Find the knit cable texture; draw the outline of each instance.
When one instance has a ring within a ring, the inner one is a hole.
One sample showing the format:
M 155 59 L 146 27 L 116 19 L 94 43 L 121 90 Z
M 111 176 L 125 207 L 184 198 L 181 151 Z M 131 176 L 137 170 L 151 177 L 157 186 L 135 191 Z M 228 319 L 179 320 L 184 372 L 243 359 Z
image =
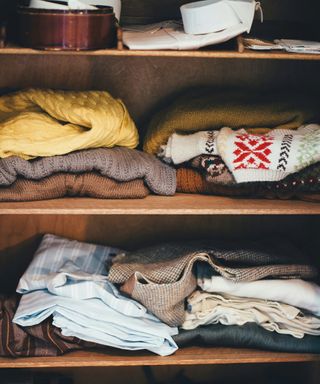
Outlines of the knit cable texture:
M 109 93 L 101 91 L 85 91 L 81 92 L 31 89 L 0 97 L 0 158 L 16 155 L 28 159 L 40 156 L 51 156 L 68 153 L 76 150 L 90 148 L 122 146 L 133 148 L 137 146 L 139 139 L 137 129 L 126 108 L 122 102 L 113 98 Z
M 95 171 L 104 176 L 120 182 L 130 181 L 136 179 L 143 179 L 150 190 L 156 194 L 165 195 L 173 195 L 176 190 L 176 173 L 173 168 L 163 163 L 155 157 L 140 151 L 124 148 L 117 147 L 111 149 L 103 148 L 79 151 L 66 155 L 43 158 L 27 161 L 18 157 L 12 157 L 4 159 L 0 159 L 0 186 L 6 186 L 10 185 L 16 181 L 18 177 L 22 177 L 32 180 L 39 180 L 59 172 L 74 173 L 90 172 Z
M 23 179 L 19 179 L 9 187 L 0 187 L 0 201 L 29 201 L 55 199 L 67 196 L 76 197 L 88 197 L 104 199 L 125 199 L 144 198 L 149 194 L 149 190 L 144 184 L 142 179 L 137 179 L 126 182 L 118 182 L 109 178 L 90 172 L 91 173 L 75 174 L 58 173 L 37 181 Z

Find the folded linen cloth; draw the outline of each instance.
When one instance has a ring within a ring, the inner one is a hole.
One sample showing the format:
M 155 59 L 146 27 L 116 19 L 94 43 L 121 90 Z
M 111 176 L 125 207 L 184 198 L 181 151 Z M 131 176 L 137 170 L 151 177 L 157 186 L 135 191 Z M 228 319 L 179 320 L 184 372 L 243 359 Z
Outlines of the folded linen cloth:
M 281 180 L 290 174 L 297 172 L 310 165 L 319 162 L 320 158 L 320 125 L 314 124 L 310 124 L 299 128 L 298 130 L 294 131 L 276 129 L 264 135 L 258 135 L 250 134 L 243 130 L 238 131 L 234 131 L 229 128 L 223 128 L 217 136 L 216 143 L 218 152 L 238 183 L 260 181 L 276 181 Z
M 249 282 L 235 282 L 220 276 L 216 276 L 212 275 L 212 271 L 204 265 L 200 264 L 197 267 L 197 284 L 202 290 L 208 292 L 226 294 L 241 297 L 254 298 L 282 302 L 308 311 L 320 317 L 320 288 L 317 284 L 298 279 L 291 279 L 283 280 L 277 279 L 261 280 Z
M 102 148 L 79 151 L 62 156 L 55 156 L 27 161 L 18 157 L 11 157 L 4 159 L 0 159 L 0 186 L 6 186 L 11 184 L 16 181 L 18 177 L 22 177 L 32 180 L 39 180 L 59 172 L 74 173 L 90 172 L 95 171 L 103 176 L 122 182 L 138 179 L 143 179 L 145 183 L 152 192 L 162 195 L 174 195 L 176 187 L 176 178 L 174 169 L 164 164 L 155 157 L 140 151 L 126 148 L 117 147 L 115 148 Z
M 242 325 L 247 323 L 254 322 L 269 331 L 274 331 L 278 333 L 290 335 L 297 338 L 303 338 L 305 334 L 320 336 L 320 318 L 302 312 L 298 309 L 290 305 L 272 301 L 268 301 L 257 299 L 251 299 L 226 295 L 222 295 L 198 291 L 195 291 L 188 299 L 188 303 L 185 321 L 182 326 L 183 329 L 194 329 L 200 325 L 215 324 L 220 323 L 224 325 Z
M 22 326 L 31 326 L 39 324 L 53 315 L 53 325 L 59 327 L 64 336 L 72 336 L 91 342 L 123 349 L 134 350 L 146 349 L 161 355 L 168 355 L 178 349 L 171 336 L 178 333 L 177 329 L 168 327 L 151 314 L 140 304 L 119 294 L 118 290 L 106 279 L 106 268 L 117 249 L 67 240 L 53 235 L 45 235 L 31 263 L 19 282 L 17 291 L 23 295 L 13 321 Z
M 113 98 L 109 93 L 100 91 L 66 91 L 31 89 L 0 97 L 0 158 L 16 155 L 28 159 L 39 156 L 51 156 L 68 153 L 76 150 L 89 148 L 123 146 L 133 148 L 138 145 L 138 133 L 134 123 L 123 103 L 119 100 Z
M 12 322 L 15 313 L 21 298 L 17 295 L 6 296 L 0 295 L 0 327 L 1 331 L 0 348 L 0 356 L 13 357 L 57 356 L 70 351 L 75 350 L 95 347 L 95 344 L 82 341 L 76 338 L 63 336 L 58 328 L 52 325 L 51 319 L 47 319 L 41 324 L 30 327 L 23 328 Z
M 233 244 L 215 241 L 189 242 L 181 243 L 177 242 L 158 245 L 139 250 L 135 252 L 122 253 L 115 257 L 109 271 L 108 278 L 113 283 L 122 284 L 121 290 L 140 302 L 159 318 L 169 325 L 181 325 L 184 320 L 184 299 L 196 289 L 195 275 L 193 271 L 194 264 L 200 262 L 208 264 L 212 271 L 235 281 L 252 281 L 266 277 L 280 276 L 288 279 L 301 274 L 306 278 L 316 277 L 317 269 L 309 265 L 295 264 L 302 261 L 300 252 L 290 243 L 278 240 L 273 242 L 253 242 Z
M 205 176 L 194 169 L 186 168 L 178 168 L 176 173 L 177 181 L 177 192 L 188 193 L 195 193 L 226 196 L 248 196 L 260 198 L 272 198 L 287 199 L 296 197 L 304 200 L 308 200 L 308 195 L 320 192 L 320 161 L 305 168 L 298 172 L 289 175 L 281 181 L 273 182 L 252 182 L 236 184 L 228 184 L 224 185 L 209 181 L 207 176 Z
M 247 129 L 252 133 L 267 133 L 271 128 L 298 129 L 302 124 L 320 122 L 319 94 L 303 94 L 295 92 L 270 92 L 234 90 L 218 90 L 214 88 L 200 88 L 185 92 L 175 100 L 167 104 L 166 108 L 155 115 L 150 122 L 144 142 L 144 150 L 150 153 L 157 154 L 161 146 L 166 144 L 170 136 L 174 133 L 182 133 L 187 134 L 200 131 L 217 130 L 225 126 L 236 129 L 243 128 Z
M 0 187 L 0 201 L 31 201 L 53 199 L 61 198 L 67 196 L 83 196 L 104 199 L 132 199 L 143 198 L 150 194 L 148 189 L 144 184 L 143 179 L 138 179 L 126 182 L 119 182 L 92 172 L 81 174 L 74 174 L 58 173 L 37 181 L 22 179 L 20 178 L 8 187 Z
M 226 326 L 219 324 L 203 326 L 198 327 L 192 330 L 180 330 L 179 334 L 173 337 L 179 348 L 187 346 L 203 346 L 247 348 L 251 348 L 283 352 L 304 353 L 320 353 L 320 344 L 318 336 L 305 335 L 302 339 L 298 339 L 289 335 L 280 334 L 268 331 L 254 323 L 248 323 L 241 326 L 231 325 Z

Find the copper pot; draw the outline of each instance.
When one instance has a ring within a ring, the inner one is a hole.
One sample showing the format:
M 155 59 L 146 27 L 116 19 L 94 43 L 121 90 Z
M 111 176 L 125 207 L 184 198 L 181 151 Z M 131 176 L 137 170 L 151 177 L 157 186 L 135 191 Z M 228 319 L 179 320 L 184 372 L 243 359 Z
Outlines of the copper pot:
M 112 7 L 102 7 L 96 10 L 58 10 L 36 9 L 25 7 L 18 7 L 19 31 L 19 43 L 23 46 L 37 49 L 56 50 L 93 50 L 114 47 L 116 44 L 116 19 Z

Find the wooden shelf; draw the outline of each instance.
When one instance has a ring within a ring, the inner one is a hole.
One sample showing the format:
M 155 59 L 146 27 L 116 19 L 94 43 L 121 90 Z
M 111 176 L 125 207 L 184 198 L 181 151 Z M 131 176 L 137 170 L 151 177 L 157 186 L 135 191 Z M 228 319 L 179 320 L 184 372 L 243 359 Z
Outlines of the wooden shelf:
M 224 50 L 220 51 L 216 50 L 192 50 L 188 51 L 166 50 L 155 50 L 145 51 L 122 49 L 124 50 L 113 49 L 109 49 L 93 51 L 64 51 L 42 50 L 37 50 L 8 45 L 6 48 L 0 48 L 0 54 L 11 55 L 38 55 L 48 56 L 52 55 L 83 56 L 103 56 L 146 57 L 164 57 L 168 58 L 172 57 L 193 58 L 206 58 L 229 59 L 260 59 L 283 60 L 307 60 L 320 61 L 320 55 L 308 54 L 300 54 L 281 52 L 261 52 L 246 50 L 241 53 L 235 50 Z
M 284 200 L 274 200 L 246 199 L 199 195 L 179 194 L 172 197 L 155 196 L 153 195 L 143 199 L 133 200 L 106 200 L 86 198 L 66 198 L 53 200 L 30 202 L 14 202 L 0 203 L 0 215 L 29 214 L 51 214 L 68 215 L 77 214 L 94 215 L 98 214 L 105 215 L 202 215 L 302 215 L 316 215 L 320 214 L 320 204 L 300 201 Z
M 320 361 L 320 355 L 293 353 L 283 353 L 245 349 L 189 347 L 178 350 L 174 355 L 167 357 L 160 357 L 146 352 L 138 353 L 134 353 L 123 351 L 112 351 L 108 353 L 98 352 L 72 352 L 60 357 L 17 358 L 19 359 L 5 358 L 0 358 L 0 368 L 50 368 L 91 367 L 99 367 L 142 366 L 181 365 L 198 365 L 221 364 L 269 363 L 294 362 L 303 362 Z

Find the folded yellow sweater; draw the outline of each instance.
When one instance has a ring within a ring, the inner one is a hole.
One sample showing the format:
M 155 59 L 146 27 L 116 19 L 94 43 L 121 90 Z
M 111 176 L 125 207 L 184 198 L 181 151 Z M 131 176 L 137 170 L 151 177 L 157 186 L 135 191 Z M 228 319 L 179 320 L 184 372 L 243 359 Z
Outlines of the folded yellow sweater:
M 51 156 L 65 154 L 77 150 L 89 148 L 122 146 L 131 148 L 135 148 L 138 144 L 139 140 L 137 129 L 126 108 L 122 102 L 113 98 L 109 93 L 101 91 L 88 91 L 80 92 L 31 89 L 0 97 L 0 158 L 16 155 L 26 159 L 42 156 Z
M 144 151 L 156 154 L 159 150 L 161 145 L 166 144 L 169 137 L 175 132 L 188 134 L 199 131 L 220 129 L 225 126 L 236 129 L 243 128 L 258 134 L 267 132 L 271 128 L 277 128 L 296 129 L 305 123 L 320 123 L 319 94 L 315 95 L 290 92 L 269 92 L 263 91 L 259 92 L 238 90 L 220 90 L 205 87 L 205 88 L 189 90 L 179 97 L 165 109 L 160 111 L 151 119 L 144 142 Z

